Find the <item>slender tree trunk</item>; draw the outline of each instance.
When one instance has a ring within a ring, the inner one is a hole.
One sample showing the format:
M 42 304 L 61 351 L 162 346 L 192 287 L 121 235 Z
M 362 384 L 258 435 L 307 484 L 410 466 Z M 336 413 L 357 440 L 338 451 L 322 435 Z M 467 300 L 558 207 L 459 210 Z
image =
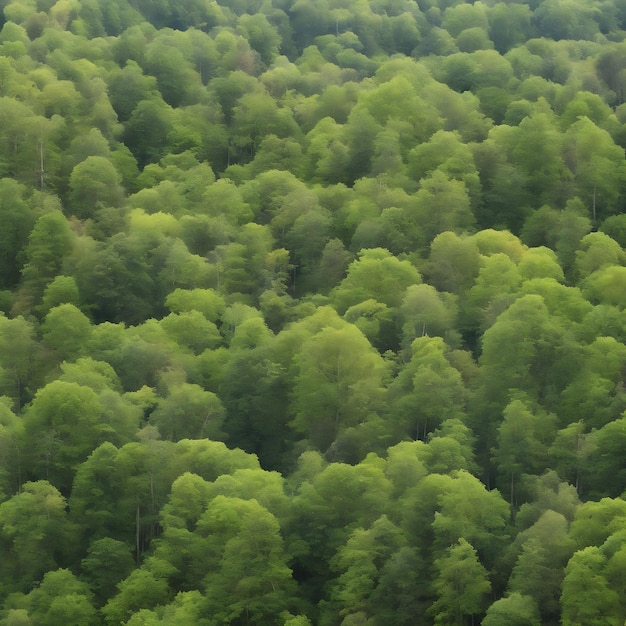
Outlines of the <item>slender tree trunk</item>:
M 593 221 L 594 226 L 596 223 L 596 187 L 594 184 L 593 195 L 592 211 Z
M 136 562 L 139 566 L 140 558 L 140 510 L 139 503 L 137 503 L 136 512 L 136 538 L 135 536 L 136 542 Z
M 43 136 L 40 140 L 39 145 L 40 167 L 40 173 L 39 171 L 40 178 L 39 182 L 40 186 L 40 190 L 43 190 L 44 186 L 45 169 L 44 168 L 44 151 Z
M 510 511 L 511 519 L 513 519 L 514 515 L 515 506 L 514 499 L 514 474 L 512 471 L 511 473 L 510 497 Z
M 18 493 L 22 493 L 22 483 L 21 464 L 20 449 L 18 444 L 15 445 L 17 460 L 18 485 Z

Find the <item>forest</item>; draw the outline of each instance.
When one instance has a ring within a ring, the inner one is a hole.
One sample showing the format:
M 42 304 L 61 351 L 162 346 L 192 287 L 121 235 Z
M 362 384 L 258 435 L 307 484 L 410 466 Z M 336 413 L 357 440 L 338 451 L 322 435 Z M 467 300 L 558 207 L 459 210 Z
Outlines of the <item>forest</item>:
M 626 0 L 74 0 L 0 0 L 0 625 L 5 626 L 410 626 L 621 626 L 626 615 Z

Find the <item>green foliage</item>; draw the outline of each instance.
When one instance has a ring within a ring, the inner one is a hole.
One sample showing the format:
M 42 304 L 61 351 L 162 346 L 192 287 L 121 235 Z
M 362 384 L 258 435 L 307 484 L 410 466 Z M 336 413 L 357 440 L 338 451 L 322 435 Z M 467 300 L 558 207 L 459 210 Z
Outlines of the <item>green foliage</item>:
M 347 324 L 342 328 L 325 328 L 303 343 L 301 352 L 296 361 L 298 372 L 294 387 L 294 402 L 295 416 L 291 426 L 297 431 L 304 434 L 313 446 L 323 451 L 327 450 L 332 443 L 348 427 L 357 428 L 375 415 L 382 405 L 384 394 L 383 382 L 388 367 L 357 328 Z
M 33 475 L 45 474 L 57 487 L 67 492 L 77 465 L 84 460 L 106 434 L 109 427 L 105 420 L 103 404 L 93 389 L 70 382 L 56 380 L 40 389 L 25 412 L 24 425 L 25 451 Z
M 123 191 L 121 187 L 121 177 L 109 160 L 103 157 L 91 156 L 73 168 L 70 178 L 70 199 L 69 203 L 73 214 L 84 219 L 92 216 L 95 210 L 109 206 L 115 207 L 120 205 L 123 199 Z
M 486 603 L 487 596 L 491 588 L 486 571 L 478 559 L 475 550 L 465 539 L 461 538 L 457 544 L 450 547 L 443 556 L 434 562 L 437 573 L 433 586 L 437 596 L 435 603 L 430 607 L 429 612 L 434 618 L 435 624 L 463 625 L 465 617 L 481 613 Z
M 221 402 L 215 394 L 204 390 L 196 385 L 184 384 L 176 388 L 164 399 L 160 401 L 150 417 L 150 423 L 154 424 L 163 438 L 175 441 L 182 439 L 207 439 L 218 440 L 222 438 L 221 428 L 224 417 L 224 410 Z
M 81 624 L 89 625 L 97 624 L 97 617 L 96 612 L 91 602 L 91 594 L 86 584 L 78 580 L 69 570 L 60 569 L 46 573 L 40 586 L 27 595 L 26 601 L 30 618 L 43 625 L 52 625 L 61 622 L 77 626 Z
M 44 289 L 61 271 L 64 258 L 72 251 L 73 235 L 67 220 L 59 210 L 53 210 L 41 216 L 35 224 L 29 236 L 29 240 L 24 253 L 25 261 L 22 271 L 24 302 L 23 306 L 25 310 L 42 297 Z
M 540 622 L 539 615 L 536 606 L 531 598 L 518 593 L 514 593 L 493 603 L 489 608 L 482 623 L 486 626 L 539 626 Z
M 88 584 L 99 604 L 103 603 L 115 593 L 116 584 L 126 577 L 133 570 L 134 562 L 129 548 L 125 543 L 108 537 L 93 541 L 90 545 L 86 556 L 81 560 L 81 568 Z
M 422 282 L 419 273 L 408 261 L 401 261 L 385 250 L 378 248 L 370 250 L 361 251 L 359 258 L 349 266 L 347 276 L 334 291 L 331 297 L 339 312 L 344 312 L 351 306 L 361 303 L 367 299 L 372 298 L 390 307 L 399 307 L 401 295 L 408 286 Z
M 379 0 L 347 2 L 105 0 L 3 0 L 0 50 L 0 624 L 51 624 L 344 624 L 622 624 L 626 615 L 624 473 L 626 340 L 625 287 L 626 6 L 622 0 L 549 0 L 525 3 Z
M 561 597 L 563 624 L 567 626 L 573 626 L 577 624 L 618 624 L 619 620 L 616 615 L 619 610 L 618 606 L 619 602 L 618 595 L 615 591 L 611 589 L 603 575 L 606 567 L 606 558 L 597 547 L 588 547 L 575 553 L 567 564 Z
M 558 598 L 563 580 L 563 568 L 574 549 L 572 540 L 567 536 L 567 520 L 561 514 L 548 510 L 529 528 L 518 535 L 517 542 L 522 545 L 509 581 L 510 592 L 516 592 L 534 599 L 544 621 L 559 613 Z
M 66 502 L 60 492 L 46 481 L 24 483 L 22 491 L 0 504 L 0 540 L 3 552 L 8 557 L 2 561 L 2 596 L 6 597 L 7 593 L 18 591 L 25 592 L 31 587 L 33 581 L 39 581 L 45 573 L 57 568 L 61 559 L 70 551 L 72 528 L 67 518 Z
M 62 304 L 49 311 L 42 325 L 42 333 L 46 343 L 58 356 L 60 360 L 71 360 L 81 355 L 84 346 L 88 343 L 92 328 L 89 320 L 74 304 Z
M 12 179 L 7 178 L 0 180 L 0 213 L 3 222 L 2 235 L 0 242 L 0 256 L 1 260 L 0 284 L 4 289 L 14 287 L 19 279 L 19 258 L 28 241 L 28 236 L 34 224 L 35 216 L 33 209 L 24 201 L 25 188 Z

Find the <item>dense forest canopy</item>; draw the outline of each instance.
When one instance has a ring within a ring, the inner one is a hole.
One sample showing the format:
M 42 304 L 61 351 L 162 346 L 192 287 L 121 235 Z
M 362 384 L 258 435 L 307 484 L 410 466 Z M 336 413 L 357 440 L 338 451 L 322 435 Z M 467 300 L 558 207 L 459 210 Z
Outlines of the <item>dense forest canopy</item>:
M 399 626 L 415 624 L 509 626 L 618 626 L 626 620 L 626 159 L 626 2 L 622 0 L 531 0 L 524 2 L 433 0 L 0 0 L 0 624 L 11 626 L 170 625 Z

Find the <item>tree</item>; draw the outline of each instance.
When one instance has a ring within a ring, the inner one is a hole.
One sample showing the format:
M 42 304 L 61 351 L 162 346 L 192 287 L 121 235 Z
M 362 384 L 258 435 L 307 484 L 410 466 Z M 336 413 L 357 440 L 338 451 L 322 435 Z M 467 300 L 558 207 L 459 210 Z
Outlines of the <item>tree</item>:
M 492 451 L 493 459 L 498 471 L 502 476 L 502 487 L 506 488 L 506 481 L 510 483 L 510 502 L 513 511 L 516 507 L 517 503 L 515 490 L 516 484 L 524 473 L 540 474 L 547 466 L 547 446 L 553 439 L 556 429 L 556 416 L 543 413 L 535 414 L 530 406 L 522 398 L 512 400 L 503 411 L 503 420 L 498 428 L 497 445 Z
M 615 497 L 622 493 L 626 484 L 626 474 L 623 463 L 618 454 L 619 449 L 626 436 L 626 418 L 623 416 L 608 423 L 598 430 L 589 435 L 589 441 L 591 448 L 588 455 L 587 466 L 593 470 L 585 473 L 582 483 L 593 497 L 600 497 L 604 496 Z
M 279 524 L 274 516 L 254 500 L 247 501 L 218 495 L 210 504 L 198 524 L 198 531 L 206 540 L 208 554 L 212 557 L 211 569 L 205 580 L 206 607 L 210 614 L 224 621 L 231 621 L 240 617 L 259 622 L 277 615 L 287 608 L 294 586 L 291 571 L 287 565 Z
M 331 588 L 329 605 L 324 609 L 329 615 L 327 619 L 340 616 L 347 620 L 360 613 L 366 616 L 377 616 L 380 607 L 371 602 L 375 595 L 381 572 L 387 562 L 404 544 L 402 533 L 385 515 L 372 524 L 371 528 L 367 530 L 360 528 L 354 530 L 345 545 L 340 547 L 336 555 L 331 562 L 331 567 L 339 574 Z
M 509 581 L 509 590 L 534 598 L 544 622 L 553 619 L 559 614 L 558 598 L 563 578 L 563 569 L 575 546 L 567 533 L 568 523 L 564 516 L 548 509 L 532 526 L 519 534 L 516 542 L 522 545 Z
M 476 243 L 481 254 L 490 257 L 500 253 L 504 254 L 509 257 L 512 261 L 518 263 L 524 255 L 526 251 L 525 247 L 517 237 L 507 230 L 496 230 L 489 228 L 476 233 L 471 237 Z
M 442 27 L 446 29 L 455 39 L 463 30 L 473 27 L 479 27 L 485 29 L 488 24 L 487 14 L 484 6 L 481 2 L 478 6 L 470 5 L 460 5 L 448 6 L 443 13 Z
M 452 474 L 449 490 L 441 490 L 437 497 L 437 505 L 432 523 L 435 538 L 434 547 L 441 553 L 446 547 L 466 538 L 478 551 L 486 566 L 491 567 L 499 555 L 499 546 L 503 545 L 506 534 L 506 522 L 509 516 L 508 506 L 497 490 L 487 491 L 482 483 L 468 472 L 462 470 Z
M 124 67 L 111 73 L 108 80 L 108 88 L 109 98 L 120 122 L 126 122 L 131 116 L 138 103 L 146 99 L 156 91 L 156 79 L 152 76 L 145 76 L 138 64 L 134 60 L 129 60 Z
M 0 541 L 3 553 L 7 555 L 0 566 L 0 579 L 2 587 L 2 595 L 17 591 L 26 592 L 32 585 L 33 581 L 41 580 L 44 573 L 57 568 L 67 556 L 71 549 L 70 541 L 73 530 L 67 519 L 65 498 L 51 485 L 46 481 L 24 483 L 21 492 L 0 504 Z
M 117 624 L 126 622 L 135 611 L 144 608 L 151 608 L 166 601 L 170 595 L 167 582 L 164 577 L 142 568 L 135 570 L 125 579 L 118 584 L 118 593 L 109 599 L 107 603 L 101 610 L 107 624 Z
M 439 336 L 449 340 L 454 336 L 457 312 L 456 298 L 451 294 L 439 292 L 432 285 L 420 284 L 407 287 L 405 298 L 400 309 L 400 321 L 402 325 L 402 346 L 408 348 L 415 338 L 426 335 L 431 336 Z
M 24 288 L 27 292 L 28 304 L 37 303 L 42 296 L 45 286 L 53 280 L 61 272 L 63 261 L 72 251 L 74 239 L 69 223 L 60 210 L 53 210 L 42 215 L 35 224 L 29 236 L 28 244 L 24 252 L 25 263 L 22 269 L 22 277 Z
M 135 157 L 140 167 L 152 162 L 156 162 L 166 154 L 168 145 L 168 135 L 173 126 L 173 111 L 163 100 L 155 98 L 141 100 L 134 109 L 130 118 L 125 126 L 123 140 Z
M 415 622 L 416 616 L 425 615 L 427 591 L 419 584 L 423 578 L 424 564 L 420 559 L 415 549 L 408 546 L 403 546 L 390 556 L 380 570 L 378 584 L 371 597 L 371 604 L 376 607 L 373 612 L 381 622 L 403 624 L 407 626 Z
M 185 289 L 177 288 L 167 296 L 165 303 L 168 308 L 174 313 L 179 313 L 197 311 L 201 313 L 211 322 L 216 322 L 224 311 L 226 306 L 224 299 L 212 289 Z
M 267 469 L 283 469 L 286 455 L 293 445 L 294 435 L 287 429 L 290 384 L 285 366 L 276 354 L 275 341 L 271 341 L 266 344 L 250 349 L 240 349 L 232 353 L 228 364 L 223 367 L 225 375 L 219 391 L 227 413 L 224 428 L 231 446 L 237 446 L 249 452 L 257 455 Z
M 626 244 L 626 220 L 623 214 L 618 215 L 614 215 L 606 218 L 601 224 L 598 231 L 605 233 L 615 241 L 623 248 Z
M 172 339 L 181 347 L 186 347 L 195 354 L 201 354 L 204 350 L 215 348 L 222 343 L 222 338 L 215 324 L 209 320 L 200 312 L 196 310 L 192 310 L 178 314 L 173 313 L 161 320 L 161 325 Z
M 0 180 L 0 214 L 3 224 L 2 233 L 0 237 L 0 288 L 12 288 L 17 284 L 20 274 L 19 255 L 26 245 L 28 240 L 28 236 L 35 222 L 35 215 L 33 210 L 25 200 L 25 188 L 13 180 L 7 178 Z
M 259 54 L 261 62 L 265 67 L 269 67 L 278 55 L 279 49 L 281 42 L 281 38 L 275 27 L 271 24 L 263 13 L 258 13 L 253 15 L 243 14 L 239 21 L 239 26 L 242 33 L 248 41 L 251 48 Z
M 483 626 L 541 626 L 540 617 L 535 603 L 532 598 L 515 592 L 493 603 L 488 609 L 482 622 Z
M 343 136 L 347 150 L 347 161 L 346 168 L 347 182 L 352 183 L 368 175 L 371 172 L 374 142 L 381 129 L 381 125 L 377 121 L 377 116 L 365 107 L 355 106 L 350 113 L 344 129 Z M 388 112 L 384 111 L 383 116 Z
M 70 204 L 73 214 L 80 218 L 92 217 L 95 211 L 104 207 L 118 207 L 122 204 L 124 193 L 121 183 L 121 177 L 109 159 L 99 156 L 90 156 L 74 167 L 70 176 Z
M 92 595 L 87 585 L 78 579 L 69 569 L 59 569 L 45 574 L 40 585 L 26 596 L 29 616 L 39 624 L 43 626 L 52 626 L 61 622 L 73 626 L 91 626 L 98 623 L 96 612 L 92 604 Z
M 182 51 L 181 41 L 168 41 L 168 35 L 175 35 L 176 31 L 170 34 L 166 31 L 162 31 L 147 45 L 144 65 L 148 72 L 156 78 L 158 91 L 165 102 L 175 108 L 194 103 L 197 99 L 198 88 L 200 87 L 200 77 Z
M 289 171 L 295 174 L 300 173 L 303 159 L 303 149 L 300 142 L 290 137 L 280 138 L 270 133 L 262 140 L 253 160 L 245 166 L 236 165 L 227 170 L 229 175 L 236 170 L 242 173 L 238 176 L 247 180 L 253 178 L 257 175 L 273 169 Z
M 305 154 L 304 165 L 305 171 L 309 174 L 308 178 L 314 182 L 318 181 L 328 184 L 345 183 L 349 182 L 349 174 L 348 169 L 350 154 L 344 138 L 344 129 L 330 115 L 319 120 L 306 136 L 309 144 Z
M 19 414 L 25 401 L 30 395 L 29 385 L 34 382 L 33 377 L 35 373 L 38 359 L 39 347 L 35 337 L 35 326 L 21 316 L 9 320 L 4 316 L 0 314 L 0 377 L 0 383 L 2 387 L 2 394 L 13 398 L 15 410 Z
M 494 323 L 499 314 L 508 307 L 518 290 L 522 280 L 516 265 L 505 253 L 496 253 L 485 259 L 474 284 L 466 295 L 462 314 L 467 330 L 482 331 Z
M 472 238 L 465 236 L 460 236 L 451 232 L 442 232 L 431 242 L 429 258 L 424 270 L 427 281 L 432 284 L 438 291 L 449 292 L 456 294 L 464 294 L 473 285 L 482 264 L 478 247 Z
M 568 524 L 572 522 L 580 505 L 576 488 L 572 485 L 562 480 L 552 469 L 539 476 L 525 477 L 527 496 L 528 501 L 521 505 L 515 516 L 515 524 L 520 531 L 529 528 L 541 518 L 543 514 L 549 511 L 555 512 L 564 517 Z M 545 532 L 551 532 L 555 529 L 548 524 L 543 527 Z M 523 535 L 519 534 L 520 540 Z
M 387 463 L 385 471 L 386 475 L 393 484 L 394 495 L 400 496 L 409 488 L 416 485 L 420 480 L 426 476 L 427 471 L 421 458 L 421 452 L 424 448 L 424 443 L 420 441 L 414 441 L 410 442 L 402 442 L 387 449 Z
M 317 269 L 316 275 L 317 283 L 322 292 L 325 293 L 337 285 L 345 276 L 348 267 L 352 257 L 345 247 L 340 239 L 335 238 L 329 240 L 326 244 L 322 253 Z
M 383 249 L 378 248 L 369 250 L 362 250 L 358 259 L 350 264 L 346 278 L 333 291 L 331 298 L 340 314 L 344 312 L 350 307 L 370 298 L 394 308 L 398 307 L 401 303 L 405 289 L 412 284 L 418 284 L 422 281 L 419 272 L 407 261 L 401 261 Z
M 355 114 L 350 116 L 354 123 L 367 120 L 367 116 L 359 113 L 360 109 L 365 108 L 371 118 L 379 127 L 386 126 L 392 127 L 394 121 L 401 121 L 407 123 L 406 132 L 401 138 L 402 151 L 403 155 L 418 142 L 422 143 L 428 140 L 430 136 L 442 127 L 441 115 L 435 106 L 419 93 L 419 88 L 426 84 L 430 87 L 432 83 L 430 76 L 422 75 L 416 82 L 413 77 L 397 71 L 392 67 L 388 74 L 379 73 L 380 78 L 375 89 L 361 95 L 359 99 L 359 105 L 355 106 Z M 410 103 L 410 110 L 408 114 L 404 107 L 403 103 Z
M 202 197 L 203 203 L 203 210 L 212 216 L 226 215 L 230 222 L 240 226 L 253 220 L 254 215 L 248 203 L 244 201 L 240 190 L 233 183 L 230 179 L 225 178 L 215 182 L 207 188 Z
M 400 436 L 408 435 L 414 439 L 425 439 L 427 434 L 446 420 L 463 416 L 468 396 L 460 374 L 446 359 L 448 349 L 441 338 L 423 336 L 414 340 L 411 346 L 411 361 L 399 372 L 397 377 L 389 387 L 389 403 L 390 409 L 389 420 L 395 422 L 395 428 Z
M 42 332 L 46 345 L 53 350 L 59 360 L 72 360 L 82 355 L 91 335 L 92 327 L 90 320 L 73 304 L 68 303 L 54 307 L 48 313 L 42 325 Z
M 328 243 L 332 222 L 330 213 L 326 209 L 316 208 L 299 215 L 285 236 L 285 243 L 290 252 L 295 265 L 310 281 L 315 278 L 315 273 L 320 263 L 325 247 Z
M 13 97 L 2 96 L 0 100 L 0 109 L 5 120 L 5 133 L 0 143 L 0 171 L 3 177 L 15 177 L 19 182 L 26 183 L 41 189 L 42 185 L 41 172 L 41 156 L 51 166 L 54 152 L 50 147 L 49 137 L 58 129 L 59 116 L 53 120 L 47 120 L 41 115 L 35 115 L 31 107 L 24 103 L 18 101 Z M 32 93 L 29 98 L 32 103 L 36 97 Z M 37 91 L 37 97 L 41 92 Z
M 531 22 L 532 10 L 526 5 L 520 5 L 516 4 L 506 6 L 502 4 L 496 4 L 490 8 L 488 15 L 489 19 L 489 32 L 492 40 L 497 51 L 503 54 L 521 44 L 525 42 L 530 36 L 532 32 Z
M 603 217 L 615 213 L 620 205 L 620 194 L 626 183 L 626 170 L 623 164 L 623 149 L 615 145 L 608 131 L 599 128 L 587 117 L 582 117 L 568 129 L 568 136 L 573 145 L 569 148 L 573 154 L 569 166 L 577 184 L 577 194 L 590 209 L 592 219 L 594 224 Z
M 20 440 L 22 433 L 22 423 L 11 410 L 11 400 L 6 397 L 0 397 L 0 493 L 6 498 L 8 494 L 18 490 L 22 481 L 22 472 L 20 452 Z
M 559 225 L 560 231 L 556 239 L 555 248 L 557 256 L 567 276 L 571 270 L 575 261 L 575 253 L 578 248 L 583 237 L 591 231 L 591 222 L 582 212 L 581 202 L 575 200 L 568 204 L 563 212 L 559 221 Z
M 480 185 L 472 151 L 461 139 L 459 133 L 439 130 L 428 141 L 413 148 L 408 155 L 408 173 L 418 181 L 422 181 L 438 171 L 446 175 L 449 179 L 463 182 L 474 206 L 478 203 L 480 191 Z
M 130 548 L 126 543 L 109 537 L 94 540 L 90 543 L 87 554 L 81 561 L 81 567 L 87 582 L 97 601 L 101 605 L 114 594 L 117 584 L 128 576 L 135 565 Z
M 448 418 L 429 436 L 429 440 L 424 452 L 423 458 L 429 472 L 440 473 L 451 473 L 458 470 L 463 470 L 477 474 L 477 467 L 474 456 L 475 439 L 470 430 L 460 418 Z
M 277 285 L 283 287 L 288 276 L 289 266 L 289 254 L 284 249 L 273 251 L 273 238 L 269 227 L 250 222 L 241 229 L 236 241 L 224 246 L 218 246 L 211 256 L 217 280 L 217 290 L 226 294 L 240 293 L 252 297 L 257 297 L 265 290 L 271 288 L 273 281 L 277 280 Z
M 307 579 L 315 586 L 332 578 L 329 564 L 339 548 L 345 545 L 351 533 L 359 528 L 369 528 L 385 511 L 389 503 L 392 490 L 390 482 L 385 475 L 382 460 L 372 453 L 358 464 L 333 463 L 321 468 L 316 458 L 309 455 L 301 459 L 301 469 L 310 474 L 301 484 L 292 506 L 295 516 L 292 528 L 297 529 L 297 534 L 301 542 L 294 567 L 306 573 Z
M 63 276 L 59 275 L 47 286 L 44 292 L 41 308 L 41 311 L 46 314 L 52 309 L 63 304 L 70 304 L 80 308 L 80 297 L 77 284 L 74 278 L 70 276 Z
M 588 466 L 588 457 L 592 447 L 589 436 L 584 432 L 585 426 L 581 419 L 558 431 L 549 450 L 550 464 L 558 473 L 561 478 L 570 482 L 578 490 L 584 475 L 584 471 Z
M 97 245 L 77 263 L 75 275 L 79 289 L 85 301 L 90 303 L 93 317 L 96 322 L 110 321 L 117 322 L 140 323 L 149 317 L 153 310 L 153 302 L 162 300 L 156 297 L 155 275 L 158 271 L 159 262 L 162 262 L 166 247 L 164 237 L 152 239 L 144 239 L 134 234 L 117 233 L 104 244 Z
M 579 506 L 570 529 L 570 535 L 578 549 L 590 546 L 600 546 L 614 533 L 624 529 L 624 518 L 626 510 L 626 503 L 620 498 L 613 499 L 606 497 L 598 501 L 588 501 Z
M 563 270 L 559 264 L 555 253 L 550 249 L 543 246 L 530 248 L 525 252 L 518 264 L 518 270 L 523 280 L 529 280 L 535 278 L 552 278 L 561 283 L 565 281 Z
M 513 164 L 528 176 L 528 189 L 534 196 L 542 202 L 558 201 L 562 196 L 562 187 L 571 177 L 561 156 L 562 152 L 563 137 L 556 128 L 554 117 L 544 101 L 541 108 L 536 111 L 531 117 L 527 117 L 519 123 L 518 130 L 514 136 L 515 142 L 511 155 Z M 539 163 L 549 163 L 549 168 L 545 169 L 540 172 L 536 169 Z
M 216 440 L 222 439 L 223 435 L 221 430 L 224 417 L 224 409 L 220 400 L 216 395 L 193 384 L 183 384 L 171 390 L 167 397 L 159 402 L 155 410 L 150 416 L 149 421 L 157 427 L 162 437 L 174 441 L 186 438 L 195 439 L 206 438 Z
M 481 391 L 487 404 L 483 404 L 478 433 L 484 432 L 486 436 L 493 437 L 495 430 L 487 435 L 485 410 L 495 419 L 500 415 L 510 400 L 511 390 L 520 389 L 532 400 L 539 399 L 548 387 L 562 390 L 569 381 L 573 372 L 569 369 L 574 363 L 571 352 L 572 339 L 558 318 L 550 316 L 541 295 L 524 295 L 516 300 L 483 335 L 483 349 L 480 359 L 481 369 Z
M 86 521 L 82 524 L 86 538 L 97 539 L 107 536 L 124 542 L 133 547 L 136 562 L 140 563 L 143 555 L 158 530 L 158 512 L 165 502 L 178 468 L 173 467 L 172 458 L 175 452 L 173 443 L 154 439 L 149 431 L 143 433 L 143 441 L 127 443 L 118 450 L 110 444 L 105 443 L 98 447 L 77 470 L 71 497 L 73 515 Z M 113 505 L 115 513 L 110 512 Z
M 622 616 L 619 604 L 619 596 L 608 584 L 605 576 L 606 566 L 606 558 L 599 548 L 594 546 L 589 546 L 575 553 L 569 561 L 565 570 L 561 596 L 562 622 L 564 626 L 599 626 L 603 624 L 610 626 L 616 626 L 621 623 Z
M 128 626 L 145 626 L 158 624 L 175 623 L 181 624 L 188 623 L 198 624 L 198 626 L 208 626 L 209 622 L 208 618 L 203 618 L 204 602 L 204 597 L 197 591 L 191 591 L 187 592 L 179 592 L 169 604 L 157 606 L 153 611 L 146 609 L 141 609 L 132 615 L 127 622 Z
M 356 327 L 347 324 L 341 328 L 325 328 L 304 342 L 296 361 L 298 373 L 294 389 L 294 418 L 291 425 L 297 432 L 303 433 L 318 450 L 326 451 L 340 433 L 349 427 L 357 427 L 380 409 L 384 393 L 382 384 L 387 368 L 386 364 Z
M 436 169 L 428 178 L 421 180 L 421 187 L 415 197 L 417 216 L 425 238 L 425 243 L 429 243 L 439 234 L 446 231 L 463 232 L 470 230 L 474 223 L 474 217 L 471 211 L 470 200 L 467 189 L 463 181 L 453 180 L 440 169 Z
M 241 162 L 246 163 L 252 159 L 263 138 L 270 134 L 280 137 L 299 136 L 299 130 L 291 114 L 287 109 L 278 107 L 275 101 L 264 91 L 259 91 L 242 95 L 233 109 L 232 131 L 233 135 L 233 145 L 237 151 L 236 156 Z
M 591 39 L 598 31 L 598 25 L 594 19 L 591 7 L 575 2 L 570 2 L 559 0 L 549 0 L 546 4 L 542 3 L 533 14 L 533 20 L 540 31 L 545 36 L 553 40 L 570 39 Z
M 89 388 L 74 383 L 57 380 L 50 383 L 38 391 L 24 416 L 25 453 L 28 458 L 31 476 L 49 480 L 65 493 L 69 492 L 75 469 L 107 435 L 108 425 L 103 418 L 103 406 L 96 392 Z
M 626 278 L 626 268 L 618 266 L 609 266 L 598 270 L 590 275 L 582 282 L 581 286 L 585 295 L 594 302 L 598 302 L 604 304 L 614 305 L 624 309 L 626 303 L 621 296 L 621 286 Z
M 581 415 L 585 415 L 585 427 L 601 429 L 613 423 L 618 423 L 621 415 L 626 407 L 626 398 L 621 388 L 620 378 L 594 372 L 586 368 L 574 377 L 572 381 L 565 389 L 562 394 L 563 402 L 560 413 L 565 420 L 570 421 Z M 580 392 L 583 385 L 587 389 L 586 394 Z M 609 350 L 612 346 L 607 342 L 606 346 Z M 618 429 L 613 434 L 618 436 Z
M 345 312 L 344 319 L 358 328 L 379 351 L 384 352 L 386 348 L 394 346 L 392 317 L 392 313 L 386 305 L 377 302 L 372 299 L 369 299 L 359 304 L 352 306 Z
M 454 626 L 463 626 L 466 617 L 477 615 L 483 612 L 487 604 L 487 598 L 491 588 L 487 572 L 478 559 L 475 549 L 463 538 L 446 550 L 443 556 L 435 560 L 436 577 L 432 584 L 437 599 L 427 612 L 434 617 L 435 624 L 448 624 Z

